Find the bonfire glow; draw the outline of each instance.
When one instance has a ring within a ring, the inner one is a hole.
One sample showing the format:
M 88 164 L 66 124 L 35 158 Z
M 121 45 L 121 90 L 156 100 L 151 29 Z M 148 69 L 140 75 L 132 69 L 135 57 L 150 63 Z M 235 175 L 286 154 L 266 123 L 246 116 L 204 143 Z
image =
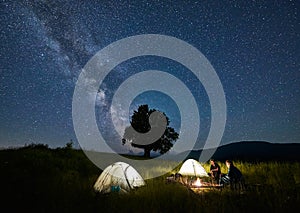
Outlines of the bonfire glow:
M 200 187 L 201 187 L 202 184 L 201 183 L 200 178 L 197 178 L 197 179 L 194 183 L 195 186 Z

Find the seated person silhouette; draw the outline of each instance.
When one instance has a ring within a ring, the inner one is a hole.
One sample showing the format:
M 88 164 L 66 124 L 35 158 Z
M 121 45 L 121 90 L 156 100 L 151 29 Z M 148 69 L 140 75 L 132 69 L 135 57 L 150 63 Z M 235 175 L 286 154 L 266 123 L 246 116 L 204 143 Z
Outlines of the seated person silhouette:
M 210 172 L 208 174 L 212 179 L 212 183 L 217 183 L 218 185 L 220 177 L 221 173 L 221 171 L 220 166 L 216 163 L 214 159 L 210 159 L 211 166 L 210 167 Z

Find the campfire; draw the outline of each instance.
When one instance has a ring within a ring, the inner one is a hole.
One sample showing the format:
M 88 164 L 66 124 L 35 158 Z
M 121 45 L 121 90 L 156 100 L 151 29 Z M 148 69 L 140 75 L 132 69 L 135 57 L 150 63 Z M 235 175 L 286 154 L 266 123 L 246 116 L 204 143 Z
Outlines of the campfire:
M 200 178 L 196 178 L 198 179 L 192 184 L 196 187 L 201 187 L 202 186 Z

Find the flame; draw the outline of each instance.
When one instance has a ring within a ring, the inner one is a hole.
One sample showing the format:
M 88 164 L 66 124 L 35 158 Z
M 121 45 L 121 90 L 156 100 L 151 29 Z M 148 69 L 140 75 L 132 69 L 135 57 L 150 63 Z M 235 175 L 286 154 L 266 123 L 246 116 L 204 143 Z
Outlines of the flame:
M 200 187 L 201 187 L 202 184 L 201 183 L 200 178 L 197 178 L 197 179 L 194 183 L 195 186 Z

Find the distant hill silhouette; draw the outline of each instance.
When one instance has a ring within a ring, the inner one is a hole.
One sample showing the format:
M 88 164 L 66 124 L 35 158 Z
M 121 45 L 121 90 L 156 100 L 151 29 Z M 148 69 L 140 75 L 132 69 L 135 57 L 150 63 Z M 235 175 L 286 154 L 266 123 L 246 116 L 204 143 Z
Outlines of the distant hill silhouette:
M 289 143 L 285 144 L 281 143 L 271 143 L 263 141 L 243 141 L 241 142 L 237 142 L 225 145 L 218 147 L 212 156 L 212 158 L 223 161 L 227 159 L 235 160 L 256 161 L 276 160 L 281 161 L 300 161 L 300 143 Z M 184 152 L 179 154 L 180 156 L 187 155 L 186 159 L 191 158 L 199 160 L 200 154 L 208 154 L 214 151 L 212 148 L 207 150 L 193 150 Z

